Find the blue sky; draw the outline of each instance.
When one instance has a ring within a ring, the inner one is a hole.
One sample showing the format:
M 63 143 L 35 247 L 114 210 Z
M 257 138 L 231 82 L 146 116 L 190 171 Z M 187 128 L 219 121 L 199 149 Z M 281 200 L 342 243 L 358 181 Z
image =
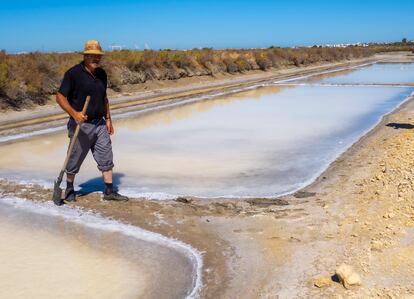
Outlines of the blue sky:
M 345 43 L 371 41 L 398 41 L 405 37 L 410 40 L 414 39 L 413 21 L 414 1 L 395 0 L 391 1 L 371 0 L 349 1 L 322 0 L 304 1 L 236 0 L 208 1 L 198 0 L 164 1 L 160 0 L 148 1 L 67 0 L 41 1 L 8 1 L 0 0 L 0 48 L 9 52 L 28 51 L 73 51 L 82 49 L 84 41 L 88 39 L 98 39 L 106 51 L 113 44 L 122 45 L 128 48 L 144 49 L 145 47 L 154 49 L 167 48 L 178 49 L 200 47 L 226 48 L 255 47 L 307 45 L 327 43 Z

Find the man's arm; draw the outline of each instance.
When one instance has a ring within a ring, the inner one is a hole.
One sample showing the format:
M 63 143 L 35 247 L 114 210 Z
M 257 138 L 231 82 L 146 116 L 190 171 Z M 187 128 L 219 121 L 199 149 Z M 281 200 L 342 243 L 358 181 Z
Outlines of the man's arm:
M 81 112 L 79 112 L 73 109 L 71 105 L 69 103 L 67 99 L 64 95 L 59 92 L 57 92 L 56 97 L 56 101 L 62 109 L 66 112 L 79 124 L 80 124 L 87 120 L 87 115 L 85 115 Z
M 104 103 L 104 112 L 105 114 L 106 124 L 108 132 L 110 135 L 114 134 L 114 129 L 112 123 L 110 112 L 109 100 L 108 100 L 107 96 L 105 96 Z

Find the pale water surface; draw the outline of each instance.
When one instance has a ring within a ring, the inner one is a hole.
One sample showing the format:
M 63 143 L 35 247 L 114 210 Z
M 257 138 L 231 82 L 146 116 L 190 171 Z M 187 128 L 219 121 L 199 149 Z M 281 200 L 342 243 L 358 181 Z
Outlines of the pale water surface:
M 228 196 L 275 196 L 296 190 L 311 181 L 326 168 L 329 163 L 378 122 L 383 115 L 393 110 L 412 92 L 413 88 L 399 87 L 346 86 L 321 86 L 305 85 L 309 80 L 302 80 L 305 86 L 273 85 L 161 110 L 132 115 L 115 121 L 116 134 L 113 138 L 115 158 L 115 182 L 123 193 L 156 198 L 166 198 L 178 195 L 191 195 L 207 197 Z M 58 172 L 65 154 L 68 140 L 65 131 L 0 145 L 0 176 L 19 180 L 34 181 L 50 185 Z M 336 80 L 340 82 L 354 82 L 356 76 L 360 82 L 372 83 L 379 82 L 414 82 L 413 64 L 380 64 L 350 71 L 345 75 L 333 73 L 318 80 Z M 92 158 L 88 156 L 77 179 L 81 193 L 102 190 L 102 181 Z
M 0 298 L 32 298 L 141 298 L 183 298 L 191 292 L 194 287 L 194 264 L 184 253 L 174 248 L 173 244 L 169 246 L 158 243 L 156 237 L 152 240 L 139 239 L 119 224 L 96 217 L 88 218 L 70 209 L 32 203 L 17 199 L 0 199 Z
M 351 69 L 337 72 L 312 76 L 304 80 L 296 80 L 291 82 L 304 83 L 338 84 L 356 84 L 354 85 L 367 84 L 414 84 L 414 64 L 410 63 L 397 63 L 393 64 L 385 63 L 377 63 L 370 65 L 355 69 Z

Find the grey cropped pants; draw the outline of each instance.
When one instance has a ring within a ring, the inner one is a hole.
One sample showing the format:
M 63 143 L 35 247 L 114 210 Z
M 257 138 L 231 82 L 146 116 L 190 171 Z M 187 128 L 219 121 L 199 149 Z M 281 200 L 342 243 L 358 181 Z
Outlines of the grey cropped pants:
M 90 149 L 97 164 L 98 169 L 102 172 L 111 170 L 114 166 L 113 161 L 113 156 L 111 139 L 106 127 L 105 119 L 96 120 L 82 124 L 76 141 L 74 145 L 72 154 L 70 156 L 66 169 L 66 173 L 70 175 L 78 173 L 83 162 Z M 72 140 L 77 123 L 72 119 L 70 119 L 67 125 L 68 131 L 68 137 Z

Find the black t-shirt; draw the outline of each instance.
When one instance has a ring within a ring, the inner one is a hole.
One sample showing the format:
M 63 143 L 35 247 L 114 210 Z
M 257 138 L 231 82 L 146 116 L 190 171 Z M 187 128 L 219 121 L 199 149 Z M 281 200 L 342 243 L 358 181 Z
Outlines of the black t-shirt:
M 97 68 L 94 75 L 87 71 L 82 61 L 68 70 L 65 74 L 59 90 L 59 92 L 67 98 L 70 105 L 77 111 L 82 111 L 86 98 L 89 94 L 91 98 L 86 114 L 88 117 L 88 121 L 99 119 L 104 117 L 105 108 L 105 104 L 104 100 L 106 96 L 107 80 L 107 73 L 101 68 Z

